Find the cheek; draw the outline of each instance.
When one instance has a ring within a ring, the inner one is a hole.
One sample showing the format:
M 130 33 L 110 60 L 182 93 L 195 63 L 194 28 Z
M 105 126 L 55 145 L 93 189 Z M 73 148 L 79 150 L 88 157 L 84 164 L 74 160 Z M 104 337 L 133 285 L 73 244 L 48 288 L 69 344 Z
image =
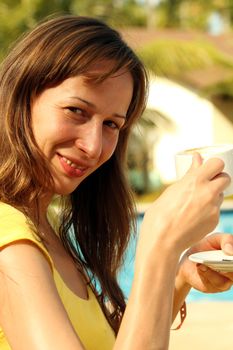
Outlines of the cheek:
M 103 145 L 103 152 L 105 156 L 106 159 L 109 159 L 111 157 L 115 150 L 118 143 L 118 138 L 120 137 L 116 136 L 115 137 L 111 137 L 106 140 Z
M 44 148 L 44 147 L 49 141 L 51 142 L 53 138 L 53 135 L 56 135 L 56 131 L 54 129 L 50 124 L 47 128 L 44 123 L 40 123 L 42 124 L 35 125 L 33 129 L 34 136 L 37 143 L 40 148 Z
M 47 106 L 48 105 L 43 106 L 41 102 L 37 104 L 32 109 L 32 129 L 35 139 L 38 144 L 38 146 L 42 146 L 46 143 L 50 143 L 57 138 L 64 134 L 64 126 L 61 121 L 58 114 L 55 109 Z
M 64 124 L 50 120 L 46 122 L 44 121 L 43 123 L 36 125 L 38 126 L 33 128 L 35 129 L 33 130 L 36 141 L 38 144 L 38 146 L 43 148 L 46 147 L 53 145 L 62 143 L 66 142 L 72 138 L 73 136 L 74 130 L 70 128 L 69 128 Z

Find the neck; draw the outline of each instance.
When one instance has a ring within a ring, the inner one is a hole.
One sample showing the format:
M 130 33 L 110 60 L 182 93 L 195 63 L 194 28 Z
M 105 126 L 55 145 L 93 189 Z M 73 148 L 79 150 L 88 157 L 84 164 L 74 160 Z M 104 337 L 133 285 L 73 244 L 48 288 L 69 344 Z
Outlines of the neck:
M 38 223 L 47 221 L 47 211 L 48 207 L 52 200 L 53 195 L 41 195 L 38 200 L 30 209 L 31 216 L 38 222 L 38 221 L 40 222 Z
M 52 196 L 46 196 L 42 198 L 39 201 L 39 207 L 38 207 L 40 215 L 43 217 L 46 216 L 48 207 L 52 200 Z

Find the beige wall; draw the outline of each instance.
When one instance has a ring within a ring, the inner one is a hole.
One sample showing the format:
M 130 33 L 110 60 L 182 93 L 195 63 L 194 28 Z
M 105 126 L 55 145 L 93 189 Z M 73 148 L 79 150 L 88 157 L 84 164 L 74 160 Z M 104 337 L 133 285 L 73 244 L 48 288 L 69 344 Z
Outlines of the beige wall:
M 194 92 L 176 83 L 164 78 L 157 77 L 156 79 L 151 79 L 148 106 L 151 109 L 155 109 L 164 114 L 172 120 L 174 127 L 168 130 L 164 127 L 159 127 L 159 140 L 154 146 L 154 167 L 160 172 L 161 180 L 165 183 L 169 183 L 175 180 L 175 172 L 174 157 L 175 153 L 183 149 L 196 147 L 219 143 L 233 142 L 233 126 L 215 106 L 209 101 L 199 96 Z

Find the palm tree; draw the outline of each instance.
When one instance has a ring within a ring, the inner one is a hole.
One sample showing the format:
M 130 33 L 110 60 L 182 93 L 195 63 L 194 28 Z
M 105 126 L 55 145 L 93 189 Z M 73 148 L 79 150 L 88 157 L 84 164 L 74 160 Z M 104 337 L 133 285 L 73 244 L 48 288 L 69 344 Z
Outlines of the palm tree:
M 154 158 L 153 151 L 155 143 L 159 140 L 160 135 L 161 131 L 165 128 L 169 128 L 173 127 L 172 121 L 166 116 L 158 111 L 147 108 L 138 123 L 133 129 L 131 133 L 130 138 L 128 150 L 128 156 L 129 176 L 132 187 L 136 193 L 140 194 L 143 193 L 147 193 L 156 186 L 152 182 L 150 175 L 154 167 Z M 158 182 L 157 186 L 161 184 Z
M 233 58 L 218 51 L 214 46 L 207 42 L 203 41 L 190 41 L 166 39 L 160 39 L 142 47 L 139 53 L 149 71 L 158 76 L 165 76 L 172 80 L 176 80 L 182 84 L 191 85 L 191 75 L 197 73 L 202 74 L 207 69 L 213 68 L 213 72 L 217 68 L 225 71 L 214 83 L 203 87 L 198 92 L 204 94 L 208 97 L 215 93 L 233 96 Z M 139 123 L 134 129 L 131 135 L 128 154 L 128 159 L 130 171 L 129 173 L 132 186 L 138 193 L 145 192 L 149 192 L 151 188 L 150 173 L 153 166 L 154 168 L 152 151 L 155 143 L 159 140 L 160 134 L 164 127 L 169 128 L 174 126 L 169 118 L 155 110 L 146 109 L 146 110 Z M 160 124 L 164 124 L 163 128 Z

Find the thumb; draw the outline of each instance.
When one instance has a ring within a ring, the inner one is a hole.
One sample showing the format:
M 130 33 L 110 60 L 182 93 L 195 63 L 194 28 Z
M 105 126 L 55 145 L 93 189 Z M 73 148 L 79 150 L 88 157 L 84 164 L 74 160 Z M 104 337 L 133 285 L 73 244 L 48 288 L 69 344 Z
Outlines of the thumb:
M 221 247 L 224 253 L 228 255 L 233 255 L 233 236 L 230 234 L 225 237 L 224 238 L 221 243 Z
M 203 160 L 200 154 L 201 153 L 195 152 L 193 155 L 192 159 L 192 163 L 190 169 L 190 170 L 193 169 L 197 168 L 202 164 Z

